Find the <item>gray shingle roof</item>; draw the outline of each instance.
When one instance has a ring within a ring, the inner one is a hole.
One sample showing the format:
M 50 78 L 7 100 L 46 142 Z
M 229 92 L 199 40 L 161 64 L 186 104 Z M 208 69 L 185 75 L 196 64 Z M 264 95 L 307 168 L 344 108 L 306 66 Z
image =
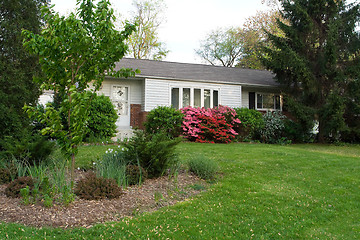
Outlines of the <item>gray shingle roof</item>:
M 135 75 L 138 77 L 147 77 L 180 80 L 203 81 L 207 82 L 228 83 L 233 83 L 251 86 L 263 86 L 276 87 L 280 85 L 274 80 L 274 74 L 265 70 L 258 70 L 238 68 L 231 68 L 216 66 L 197 64 L 179 63 L 173 62 L 146 60 L 140 59 L 122 58 L 116 65 L 116 70 L 123 68 L 141 69 L 141 74 Z

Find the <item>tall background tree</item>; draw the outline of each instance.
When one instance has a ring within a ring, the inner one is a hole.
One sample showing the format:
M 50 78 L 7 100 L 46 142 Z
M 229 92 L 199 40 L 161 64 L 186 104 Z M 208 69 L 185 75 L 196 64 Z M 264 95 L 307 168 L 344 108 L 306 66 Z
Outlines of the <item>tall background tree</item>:
M 272 10 L 267 12 L 258 12 L 257 14 L 246 19 L 244 25 L 241 27 L 233 27 L 215 30 L 208 34 L 205 39 L 201 43 L 200 48 L 195 51 L 198 56 L 211 65 L 218 65 L 228 67 L 239 67 L 255 69 L 265 69 L 260 58 L 264 56 L 263 46 L 272 47 L 272 43 L 268 39 L 266 31 L 283 38 L 284 34 L 277 24 L 277 20 L 287 23 L 287 21 L 282 18 L 280 12 L 277 10 Z
M 35 104 L 40 93 L 38 85 L 33 82 L 33 75 L 40 75 L 40 68 L 38 64 L 38 58 L 26 51 L 22 44 L 23 39 L 21 35 L 22 29 L 28 29 L 35 33 L 39 33 L 41 28 L 40 7 L 46 4 L 47 0 L 1 0 L 0 5 L 0 96 L 0 140 L 5 136 L 12 136 L 16 138 L 20 138 L 24 129 L 28 128 L 29 122 L 22 108 L 26 104 Z M 2 148 L 0 143 L 0 150 Z
M 133 13 L 134 19 L 137 25 L 137 30 L 131 35 L 127 41 L 127 43 L 129 46 L 129 55 L 134 58 L 139 59 L 144 59 L 161 60 L 166 56 L 169 51 L 166 48 L 164 43 L 160 41 L 158 34 L 159 28 L 163 21 L 163 17 L 162 15 L 165 8 L 164 0 L 135 0 L 133 4 L 137 10 Z
M 269 40 L 267 36 L 267 32 L 279 37 L 284 37 L 284 33 L 278 26 L 277 22 L 278 20 L 288 25 L 290 23 L 281 17 L 279 10 L 272 10 L 268 11 L 259 11 L 256 15 L 248 17 L 245 21 L 243 28 L 244 48 L 242 57 L 237 64 L 237 67 L 249 68 L 254 69 L 266 69 L 262 63 L 261 58 L 266 57 L 263 47 L 273 48 L 273 44 Z
M 242 56 L 244 52 L 244 42 L 245 44 L 244 31 L 240 28 L 231 27 L 227 28 L 219 29 L 215 30 L 206 36 L 205 40 L 201 41 L 200 49 L 195 50 L 196 54 L 204 60 L 212 65 L 219 65 L 227 67 L 234 67 Z
M 288 99 L 289 110 L 301 121 L 308 123 L 315 120 L 319 121 L 319 130 L 318 139 L 321 143 L 328 139 L 337 138 L 341 132 L 359 132 L 359 125 L 350 126 L 348 119 L 359 119 L 360 91 L 359 87 L 360 65 L 360 36 L 355 27 L 359 23 L 360 17 L 359 4 L 346 5 L 346 1 L 324 0 L 294 0 L 292 1 L 282 1 L 282 16 L 289 21 L 290 25 L 278 22 L 280 28 L 285 34 L 285 38 L 279 37 L 269 33 L 268 35 L 275 48 L 267 48 L 266 52 L 270 57 L 264 59 L 265 66 L 274 72 L 278 81 L 286 86 L 286 91 Z

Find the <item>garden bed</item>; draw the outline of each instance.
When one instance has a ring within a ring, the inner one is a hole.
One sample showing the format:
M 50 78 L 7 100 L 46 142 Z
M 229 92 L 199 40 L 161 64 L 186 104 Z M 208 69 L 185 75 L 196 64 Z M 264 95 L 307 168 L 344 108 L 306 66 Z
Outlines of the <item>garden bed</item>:
M 30 226 L 41 227 L 46 226 L 66 228 L 77 227 L 90 227 L 96 224 L 111 221 L 118 221 L 125 217 L 129 217 L 156 210 L 164 206 L 172 205 L 179 201 L 182 201 L 200 192 L 201 187 L 191 187 L 194 186 L 205 186 L 206 183 L 195 176 L 185 172 L 181 172 L 176 178 L 171 178 L 164 176 L 160 178 L 146 180 L 144 184 L 140 186 L 132 186 L 123 190 L 123 194 L 119 199 L 106 200 L 108 199 L 98 201 L 77 199 L 67 207 L 56 205 L 50 208 L 45 208 L 41 202 L 33 205 L 23 205 L 20 198 L 15 199 L 6 197 L 4 193 L 7 184 L 0 185 L 0 221 L 7 222 L 14 222 Z M 83 175 L 82 171 L 75 172 L 79 178 Z

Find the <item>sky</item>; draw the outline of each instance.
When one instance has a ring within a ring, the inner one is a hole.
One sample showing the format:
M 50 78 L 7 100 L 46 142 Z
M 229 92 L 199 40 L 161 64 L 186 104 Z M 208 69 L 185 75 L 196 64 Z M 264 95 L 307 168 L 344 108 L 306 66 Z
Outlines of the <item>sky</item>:
M 259 11 L 266 11 L 272 9 L 265 4 L 261 4 L 261 0 L 164 0 L 166 7 L 164 11 L 164 21 L 161 26 L 159 32 L 160 41 L 165 43 L 168 50 L 170 51 L 164 61 L 191 63 L 206 63 L 195 55 L 195 49 L 199 49 L 200 41 L 204 39 L 211 31 L 221 27 L 242 26 L 246 18 L 254 15 Z M 136 11 L 132 4 L 133 0 L 110 0 L 114 9 L 117 14 L 121 14 L 126 19 L 130 19 L 131 12 Z M 51 0 L 51 4 L 55 5 L 54 10 L 65 15 L 74 10 L 76 6 L 76 0 Z

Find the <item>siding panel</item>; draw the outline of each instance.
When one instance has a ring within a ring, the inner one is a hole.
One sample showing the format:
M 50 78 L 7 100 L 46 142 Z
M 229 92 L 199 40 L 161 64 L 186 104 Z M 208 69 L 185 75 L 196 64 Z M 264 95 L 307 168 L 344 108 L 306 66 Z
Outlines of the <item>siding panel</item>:
M 221 90 L 221 105 L 223 105 L 228 106 L 233 108 L 242 106 L 241 101 L 242 103 L 241 90 L 241 86 L 235 85 L 222 85 Z

